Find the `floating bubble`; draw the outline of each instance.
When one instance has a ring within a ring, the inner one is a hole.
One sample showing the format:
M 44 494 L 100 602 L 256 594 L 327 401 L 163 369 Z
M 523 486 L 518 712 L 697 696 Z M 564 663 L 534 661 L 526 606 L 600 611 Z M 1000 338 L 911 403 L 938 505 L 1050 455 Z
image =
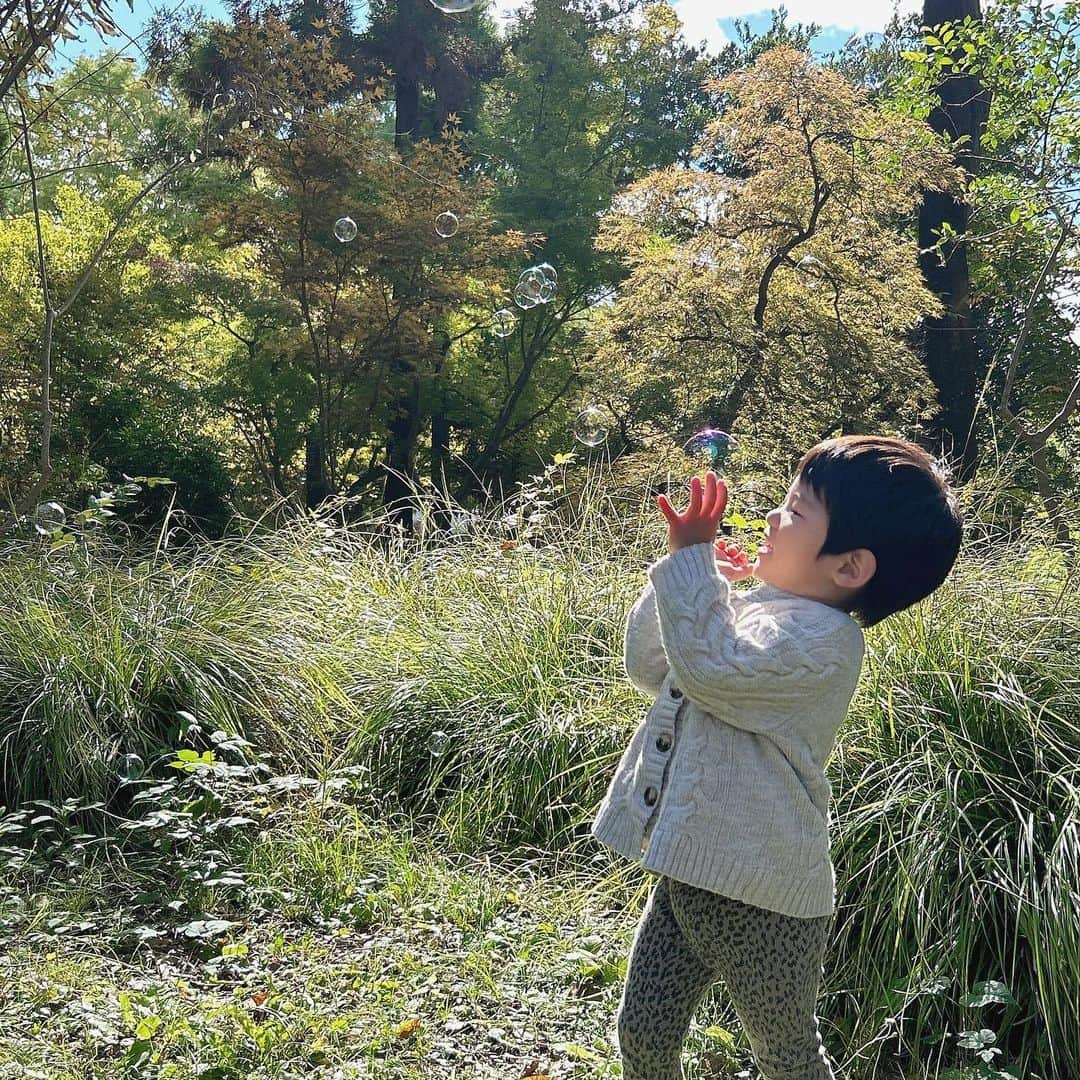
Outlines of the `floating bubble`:
M 535 268 L 539 271 L 554 284 L 557 284 L 558 276 L 554 267 L 549 263 L 545 262 L 540 264 Z
M 516 305 L 523 310 L 527 310 L 535 306 L 539 303 L 539 298 L 531 295 L 520 282 L 514 289 L 513 298 Z
M 456 214 L 451 211 L 444 211 L 437 216 L 435 220 L 435 231 L 440 237 L 447 238 L 454 236 L 459 231 L 459 220 Z
M 557 273 L 551 264 L 545 263 L 537 266 L 528 267 L 520 273 L 514 295 L 515 301 L 519 306 L 526 308 L 542 303 L 549 303 L 555 296 L 557 289 Z
M 338 219 L 335 223 L 334 228 L 334 235 L 340 242 L 345 243 L 349 242 L 355 239 L 358 229 L 354 220 L 347 216 Z
M 487 0 L 431 0 L 434 7 L 444 13 L 451 14 L 463 13 L 482 6 Z
M 63 527 L 66 521 L 66 515 L 64 509 L 58 502 L 47 502 L 38 505 L 33 513 L 32 520 L 35 530 L 43 536 L 49 536 L 57 529 Z
M 694 434 L 683 446 L 683 451 L 693 459 L 698 468 L 716 470 L 722 466 L 737 445 L 737 440 L 732 436 L 718 429 L 706 428 Z
M 802 257 L 796 265 L 800 268 L 813 268 L 821 266 L 823 264 L 817 258 L 812 255 L 807 254 Z
M 519 278 L 518 284 L 534 301 L 539 301 L 543 287 L 548 280 L 543 274 L 533 268 L 523 271 Z
M 115 773 L 124 784 L 141 779 L 145 772 L 145 766 L 141 756 L 130 752 L 115 759 Z
M 445 732 L 439 731 L 435 731 L 430 736 L 428 742 L 428 748 L 430 753 L 434 756 L 442 756 L 449 750 L 451 741 L 449 736 Z
M 589 406 L 579 414 L 575 421 L 574 432 L 576 438 L 585 445 L 592 446 L 598 445 L 608 437 L 607 417 L 603 410 L 595 406 Z
M 516 322 L 516 318 L 513 312 L 506 308 L 496 311 L 493 315 L 492 333 L 497 337 L 505 338 L 511 335 L 515 328 Z

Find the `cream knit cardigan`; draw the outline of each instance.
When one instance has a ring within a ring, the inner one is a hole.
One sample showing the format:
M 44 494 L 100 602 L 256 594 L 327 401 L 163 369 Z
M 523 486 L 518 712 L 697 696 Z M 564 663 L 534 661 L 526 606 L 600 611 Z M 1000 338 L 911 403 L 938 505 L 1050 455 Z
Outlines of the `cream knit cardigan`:
M 832 915 L 835 902 L 835 876 L 829 853 L 829 783 L 823 771 L 859 677 L 865 645 L 862 629 L 850 615 L 829 605 L 766 584 L 736 592 L 716 568 L 713 543 L 700 543 L 662 557 L 647 569 L 649 581 L 628 614 L 623 657 L 630 682 L 656 699 L 623 754 L 590 831 L 596 839 L 654 872 L 761 907 L 797 917 Z

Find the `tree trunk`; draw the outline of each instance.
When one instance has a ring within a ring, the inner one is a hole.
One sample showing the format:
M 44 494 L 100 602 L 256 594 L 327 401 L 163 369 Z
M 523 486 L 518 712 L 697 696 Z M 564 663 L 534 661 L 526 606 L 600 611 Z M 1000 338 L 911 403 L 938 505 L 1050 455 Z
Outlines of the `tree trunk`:
M 439 492 L 443 503 L 449 503 L 449 489 L 445 469 L 445 464 L 450 452 L 450 443 L 451 425 L 445 410 L 445 402 L 440 394 L 439 402 L 431 418 L 432 431 L 431 440 L 431 481 L 435 489 Z M 449 505 L 441 505 L 432 511 L 434 523 L 437 528 L 444 531 L 449 529 L 451 522 Z
M 1032 455 L 1032 460 L 1036 475 L 1036 479 L 1041 498 L 1047 510 L 1051 526 L 1054 530 L 1056 541 L 1064 547 L 1070 548 L 1074 546 L 1063 510 L 1062 504 L 1049 478 L 1049 470 L 1046 455 L 1046 440 L 1034 442 L 1028 440 Z
M 395 148 L 404 154 L 416 139 L 419 120 L 420 92 L 418 75 L 414 68 L 414 58 L 404 57 L 395 65 L 398 69 L 395 78 Z M 416 8 L 420 0 L 398 0 L 397 35 L 400 47 L 417 38 L 420 16 Z
M 305 503 L 309 510 L 316 510 L 322 502 L 332 494 L 331 487 L 327 479 L 325 469 L 325 454 L 320 425 L 317 423 L 308 429 L 306 436 Z
M 408 536 L 413 533 L 412 518 L 414 499 L 411 481 L 414 476 L 417 439 L 419 432 L 419 415 L 420 381 L 415 372 L 399 361 L 395 366 L 401 366 L 402 373 L 411 372 L 411 386 L 406 400 L 398 409 L 388 425 L 386 485 L 384 489 L 383 504 L 391 524 L 400 523 Z
M 932 451 L 950 462 L 960 483 L 973 477 L 980 453 L 973 425 L 983 365 L 971 312 L 969 271 L 966 246 L 961 242 L 944 248 L 944 266 L 935 251 L 920 256 L 920 265 L 927 284 L 944 304 L 947 313 L 940 319 L 926 319 L 923 336 L 927 369 L 937 389 L 941 413 L 928 423 L 926 437 Z M 957 162 L 969 172 L 975 171 L 981 133 L 990 103 L 976 78 L 946 77 L 937 88 L 943 103 L 931 111 L 928 121 L 933 129 L 953 137 L 969 135 L 969 141 L 957 156 Z M 948 194 L 926 191 L 920 211 L 918 236 L 921 250 L 934 244 L 943 224 L 947 222 L 960 234 L 968 229 L 967 205 Z M 979 0 L 924 0 L 924 24 L 933 28 L 944 21 L 981 18 Z

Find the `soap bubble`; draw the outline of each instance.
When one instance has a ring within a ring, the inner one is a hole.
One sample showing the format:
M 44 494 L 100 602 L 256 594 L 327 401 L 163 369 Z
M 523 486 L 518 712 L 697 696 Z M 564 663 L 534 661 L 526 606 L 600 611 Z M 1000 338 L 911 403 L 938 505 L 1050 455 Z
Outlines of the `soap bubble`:
M 133 752 L 115 758 L 113 762 L 114 771 L 122 783 L 129 783 L 141 779 L 145 772 L 145 766 L 141 757 Z
M 516 322 L 516 318 L 513 312 L 506 308 L 496 311 L 493 315 L 492 333 L 497 337 L 504 338 L 509 336 L 513 333 Z
M 718 429 L 706 428 L 694 434 L 683 446 L 683 451 L 692 458 L 698 468 L 716 470 L 723 466 L 729 456 L 737 445 L 737 440 L 732 436 Z
M 340 242 L 345 243 L 349 242 L 355 239 L 358 229 L 354 220 L 350 217 L 345 216 L 336 221 L 334 227 L 334 235 Z
M 523 310 L 527 310 L 535 306 L 540 302 L 537 295 L 535 298 L 520 282 L 514 289 L 513 298 L 516 305 Z
M 434 7 L 444 13 L 451 14 L 456 14 L 466 12 L 481 6 L 487 0 L 431 0 Z
M 537 266 L 528 267 L 520 273 L 514 293 L 515 304 L 524 309 L 540 304 L 552 302 L 557 290 L 557 273 L 551 264 L 544 263 Z
M 544 284 L 548 281 L 541 272 L 533 268 L 529 268 L 520 274 L 518 283 L 526 291 L 529 296 L 536 300 L 539 300 Z
M 449 210 L 441 213 L 435 218 L 435 231 L 440 237 L 447 238 L 454 236 L 458 232 L 459 226 L 459 220 L 456 214 Z
M 431 735 L 428 741 L 428 749 L 432 756 L 442 756 L 449 750 L 451 741 L 449 736 L 445 732 L 439 731 L 435 731 Z
M 585 445 L 592 446 L 598 445 L 608 437 L 607 417 L 603 410 L 595 406 L 589 406 L 579 414 L 575 421 L 574 432 L 576 438 Z
M 33 513 L 32 520 L 35 530 L 43 536 L 49 536 L 57 529 L 63 527 L 66 521 L 66 515 L 64 509 L 58 502 L 47 502 L 38 505 Z
M 813 268 L 821 266 L 823 264 L 817 258 L 812 255 L 807 254 L 800 259 L 797 265 L 800 268 Z

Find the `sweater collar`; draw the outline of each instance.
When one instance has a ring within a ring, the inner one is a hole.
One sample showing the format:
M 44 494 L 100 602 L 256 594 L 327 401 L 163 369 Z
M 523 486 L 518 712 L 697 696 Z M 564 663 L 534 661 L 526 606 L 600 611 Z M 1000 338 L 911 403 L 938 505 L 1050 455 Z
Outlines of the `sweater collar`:
M 784 590 L 767 582 L 763 582 L 747 592 L 748 597 L 752 597 L 757 602 L 781 599 L 790 599 L 817 604 L 830 609 L 841 611 L 822 601 Z

